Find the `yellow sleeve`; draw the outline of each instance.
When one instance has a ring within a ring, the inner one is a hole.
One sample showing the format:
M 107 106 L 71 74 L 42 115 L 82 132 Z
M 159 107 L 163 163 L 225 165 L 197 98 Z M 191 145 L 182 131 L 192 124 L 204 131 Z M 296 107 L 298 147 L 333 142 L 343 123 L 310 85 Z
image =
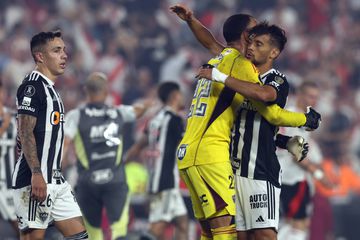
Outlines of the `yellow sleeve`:
M 261 102 L 250 100 L 257 110 L 267 121 L 276 126 L 291 127 L 299 127 L 304 125 L 306 121 L 306 118 L 304 113 L 291 112 L 281 108 L 275 104 L 268 106 Z M 236 61 L 231 72 L 231 76 L 239 79 L 243 79 L 249 82 L 257 83 L 262 84 L 259 78 L 258 72 L 255 66 L 251 62 L 246 59 L 239 57 Z
M 249 82 L 262 84 L 261 83 L 259 79 L 259 75 L 258 71 L 254 65 L 247 59 L 241 56 L 239 56 L 235 61 L 235 62 L 231 70 L 230 76 L 231 76 L 237 79 Z
M 251 100 L 252 104 L 255 106 L 257 110 L 267 121 L 276 126 L 291 127 L 299 127 L 303 126 L 306 122 L 306 118 L 304 113 L 293 112 L 285 110 L 278 106 L 279 105 L 273 104 L 268 106 L 261 102 Z

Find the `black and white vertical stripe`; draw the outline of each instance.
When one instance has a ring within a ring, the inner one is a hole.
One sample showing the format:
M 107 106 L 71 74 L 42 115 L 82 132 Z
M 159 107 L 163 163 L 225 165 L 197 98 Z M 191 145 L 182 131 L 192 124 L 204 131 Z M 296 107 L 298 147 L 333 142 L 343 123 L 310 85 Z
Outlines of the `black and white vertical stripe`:
M 31 105 L 29 107 L 36 109 L 36 124 L 34 131 L 38 157 L 44 178 L 47 183 L 53 183 L 53 172 L 61 170 L 61 163 L 64 134 L 63 123 L 64 105 L 58 93 L 49 79 L 37 71 L 34 71 L 24 79 L 23 84 L 18 88 L 17 103 L 18 108 L 23 104 L 22 99 L 25 97 L 23 93 L 25 88 L 30 85 L 34 90 L 35 88 L 33 95 L 29 96 Z M 30 185 L 31 177 L 31 172 L 26 162 L 25 156 L 22 151 L 21 143 L 19 138 L 17 138 L 17 146 L 19 155 L 12 178 L 12 188 L 19 188 Z M 56 124 L 54 121 L 53 116 L 56 111 Z M 62 183 L 60 177 L 55 183 Z M 29 112 L 30 115 L 34 113 L 35 115 L 35 112 Z
M 29 199 L 28 214 L 28 221 L 35 221 L 36 217 L 36 213 L 39 202 L 36 200 L 30 197 Z
M 268 219 L 275 219 L 276 215 L 276 208 L 275 191 L 275 187 L 269 182 L 267 182 L 267 187 L 268 205 Z
M 163 108 L 149 123 L 147 130 L 150 149 L 150 152 L 154 152 L 153 159 L 153 166 L 149 190 L 153 193 L 156 193 L 163 190 L 178 187 L 179 181 L 179 175 L 176 163 L 176 150 L 182 136 L 183 126 L 181 118 L 167 108 Z
M 230 148 L 232 158 L 240 160 L 240 176 L 252 179 L 270 181 L 275 187 L 280 187 L 280 165 L 277 158 L 274 137 L 277 130 L 277 127 L 271 124 L 259 114 L 249 100 L 245 100 L 240 106 L 237 117 L 232 130 L 232 138 Z M 275 103 L 282 107 L 285 105 L 286 99 L 288 92 L 286 89 L 287 83 L 284 75 L 273 69 L 263 75 L 261 80 L 266 84 L 270 81 L 276 85 L 278 80 L 280 86 L 277 91 L 278 96 Z M 280 87 L 284 85 L 284 89 Z M 283 81 L 285 83 L 281 85 Z
M 0 137 L 0 181 L 2 181 L 6 182 L 8 188 L 11 188 L 11 178 L 12 174 L 15 164 L 15 155 L 16 137 L 17 133 L 16 132 L 16 119 L 14 115 L 12 114 L 9 126 L 8 127 L 5 131 Z M 5 108 L 4 112 L 9 112 L 9 110 Z

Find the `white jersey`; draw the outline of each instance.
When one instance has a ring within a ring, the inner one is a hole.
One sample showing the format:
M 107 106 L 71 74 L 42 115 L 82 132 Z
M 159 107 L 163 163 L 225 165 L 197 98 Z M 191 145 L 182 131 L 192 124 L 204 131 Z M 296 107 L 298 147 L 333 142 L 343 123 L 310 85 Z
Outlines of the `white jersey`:
M 286 150 L 278 148 L 277 150 L 277 154 L 282 170 L 282 184 L 288 185 L 292 185 L 298 182 L 308 179 L 309 175 L 307 171 L 300 167 L 300 165 L 294 160 L 292 155 Z M 309 144 L 309 151 L 307 157 L 312 163 L 319 164 L 321 163 L 323 157 L 320 149 L 318 145 L 315 141 L 311 139 L 309 131 L 306 131 L 302 128 L 281 128 L 279 133 L 289 136 L 296 136 L 294 135 L 302 136 Z M 293 111 L 302 112 L 302 110 L 295 107 L 289 107 L 288 110 Z

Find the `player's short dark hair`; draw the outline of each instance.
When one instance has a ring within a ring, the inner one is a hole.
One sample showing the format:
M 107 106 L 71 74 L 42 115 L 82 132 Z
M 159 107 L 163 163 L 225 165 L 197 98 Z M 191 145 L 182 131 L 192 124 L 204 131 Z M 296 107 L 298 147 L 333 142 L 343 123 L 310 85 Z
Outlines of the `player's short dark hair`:
M 30 43 L 30 47 L 32 55 L 36 63 L 35 53 L 42 50 L 40 49 L 49 41 L 54 39 L 55 38 L 62 38 L 62 35 L 60 30 L 56 30 L 58 31 L 45 32 L 41 32 L 33 36 Z
M 175 91 L 180 91 L 180 87 L 177 83 L 173 82 L 165 82 L 160 85 L 159 84 L 158 91 L 158 96 L 163 103 L 165 103 L 169 100 L 171 93 L 173 93 Z
M 251 29 L 249 33 L 251 37 L 251 35 L 260 36 L 260 35 L 269 34 L 271 43 L 277 47 L 280 51 L 281 52 L 284 48 L 287 41 L 286 33 L 283 29 L 276 25 L 269 25 L 268 21 L 263 21 Z
M 248 25 L 253 17 L 251 15 L 245 14 L 236 14 L 231 16 L 224 22 L 223 27 L 223 36 L 227 43 L 233 42 L 234 41 L 239 40 L 243 32 L 246 31 Z

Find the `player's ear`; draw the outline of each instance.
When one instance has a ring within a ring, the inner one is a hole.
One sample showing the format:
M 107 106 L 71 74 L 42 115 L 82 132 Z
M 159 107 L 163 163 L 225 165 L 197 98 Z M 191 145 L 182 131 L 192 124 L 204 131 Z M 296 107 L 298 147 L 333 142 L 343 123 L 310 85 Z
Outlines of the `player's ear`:
M 43 63 L 44 61 L 44 57 L 42 53 L 40 52 L 36 52 L 34 53 L 36 62 Z
M 280 50 L 276 48 L 273 48 L 270 53 L 270 59 L 274 60 L 279 56 L 280 52 Z

